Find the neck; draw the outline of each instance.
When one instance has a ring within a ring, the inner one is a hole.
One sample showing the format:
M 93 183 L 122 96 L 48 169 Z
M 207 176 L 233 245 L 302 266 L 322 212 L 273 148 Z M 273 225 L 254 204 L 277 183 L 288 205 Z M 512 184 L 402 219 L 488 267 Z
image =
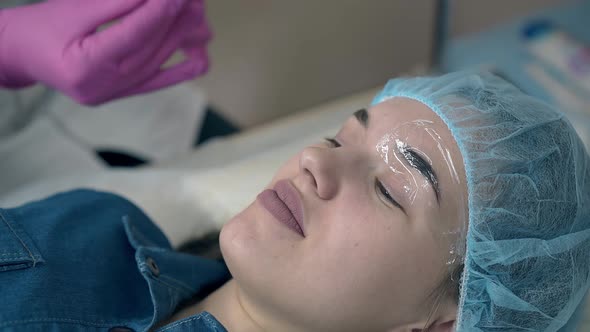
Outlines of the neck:
M 165 323 L 168 324 L 205 311 L 210 313 L 229 331 L 260 332 L 265 331 L 252 317 L 245 308 L 241 300 L 237 285 L 234 279 L 232 279 L 216 290 L 200 302 L 190 307 L 184 309 L 173 316 Z
M 237 284 L 233 278 L 202 301 L 196 305 L 197 312 L 207 311 L 220 321 L 228 331 L 261 332 L 265 330 L 254 319 L 246 309 L 241 298 Z

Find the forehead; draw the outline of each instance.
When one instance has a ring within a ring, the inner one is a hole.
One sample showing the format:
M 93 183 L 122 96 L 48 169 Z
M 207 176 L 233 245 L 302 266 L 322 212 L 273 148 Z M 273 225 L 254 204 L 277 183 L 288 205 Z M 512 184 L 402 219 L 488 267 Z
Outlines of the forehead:
M 385 135 L 391 135 L 402 140 L 416 148 L 427 153 L 433 160 L 434 166 L 438 166 L 435 161 L 441 157 L 432 158 L 432 154 L 436 155 L 441 153 L 439 144 L 444 144 L 443 148 L 447 149 L 451 152 L 453 157 L 459 157 L 456 163 L 463 164 L 460 152 L 453 136 L 448 128 L 441 118 L 432 110 L 424 104 L 412 99 L 401 97 L 396 97 L 372 106 L 368 111 L 370 115 L 370 123 L 367 135 L 369 139 L 378 139 Z
M 412 99 L 401 97 L 396 97 L 372 106 L 369 110 L 372 121 L 371 125 L 375 132 L 391 130 L 412 124 L 418 122 L 428 123 L 430 127 L 441 131 L 441 134 L 444 134 L 446 138 L 452 138 L 452 135 L 440 117 L 426 105 L 422 103 Z

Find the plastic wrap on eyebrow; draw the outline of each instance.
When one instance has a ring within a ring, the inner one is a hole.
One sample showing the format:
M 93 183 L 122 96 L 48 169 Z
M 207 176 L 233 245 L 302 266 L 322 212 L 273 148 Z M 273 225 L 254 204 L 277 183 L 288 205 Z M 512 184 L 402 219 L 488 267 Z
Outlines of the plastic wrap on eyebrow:
M 419 191 L 430 189 L 434 191 L 441 186 L 436 181 L 448 174 L 453 184 L 462 185 L 462 182 L 457 172 L 456 167 L 446 143 L 437 132 L 429 120 L 414 120 L 399 125 L 380 138 L 376 145 L 376 149 L 384 162 L 402 185 L 402 190 L 407 197 L 408 204 L 414 205 Z M 449 243 L 449 247 L 443 249 L 448 251 L 448 257 L 446 264 L 450 266 L 461 260 L 464 254 L 464 241 L 466 229 L 467 217 L 464 212 L 467 208 L 467 204 L 462 195 L 457 195 L 457 204 L 456 208 L 460 215 L 459 226 L 443 231 L 439 235 L 445 238 L 445 243 Z M 409 152 L 410 148 L 417 153 L 436 171 L 432 160 L 435 156 L 430 156 L 419 148 L 417 144 L 410 144 L 413 136 L 427 137 L 421 144 L 433 144 L 436 148 L 437 154 L 436 158 L 444 161 L 444 169 L 437 170 L 446 174 L 432 174 L 423 175 L 418 171 L 415 159 Z M 435 192 L 437 199 L 441 193 Z M 431 178 L 433 185 L 425 176 Z

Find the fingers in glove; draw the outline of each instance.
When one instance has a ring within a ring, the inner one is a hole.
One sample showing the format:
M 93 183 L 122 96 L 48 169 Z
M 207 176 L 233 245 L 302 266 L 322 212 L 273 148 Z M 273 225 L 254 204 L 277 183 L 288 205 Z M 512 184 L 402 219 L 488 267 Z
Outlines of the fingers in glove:
M 156 50 L 166 36 L 170 28 L 180 14 L 187 0 L 146 0 L 144 4 L 131 13 L 116 24 L 103 31 L 90 36 L 85 42 L 87 46 L 92 48 L 96 56 L 100 59 L 109 59 L 122 61 L 134 54 L 144 55 Z M 131 70 L 134 69 L 130 62 L 127 69 Z
M 147 80 L 137 86 L 125 91 L 117 96 L 117 98 L 153 91 L 189 80 L 201 75 L 207 71 L 208 67 L 208 58 L 206 54 L 206 50 L 204 48 L 199 52 L 193 52 L 200 55 L 187 58 L 186 60 L 170 68 L 161 70 Z

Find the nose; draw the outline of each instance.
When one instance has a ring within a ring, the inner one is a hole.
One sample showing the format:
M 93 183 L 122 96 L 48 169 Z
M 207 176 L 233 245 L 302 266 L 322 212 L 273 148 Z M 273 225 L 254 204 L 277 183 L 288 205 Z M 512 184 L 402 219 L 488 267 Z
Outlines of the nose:
M 338 191 L 339 187 L 338 164 L 337 157 L 334 152 L 334 149 L 330 149 L 315 147 L 306 147 L 301 153 L 299 163 L 300 172 L 306 177 L 310 177 L 310 181 L 312 182 L 316 192 L 319 197 L 326 200 L 333 198 Z

